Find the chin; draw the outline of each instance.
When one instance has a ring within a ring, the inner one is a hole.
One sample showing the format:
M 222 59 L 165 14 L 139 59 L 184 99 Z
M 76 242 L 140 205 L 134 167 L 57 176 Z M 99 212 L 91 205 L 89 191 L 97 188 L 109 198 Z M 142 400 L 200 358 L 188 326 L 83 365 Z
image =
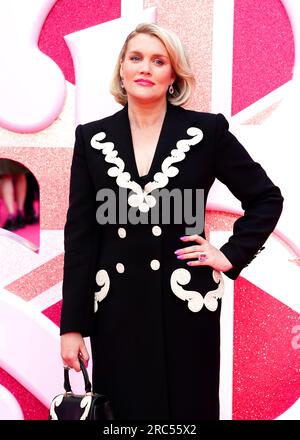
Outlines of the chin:
M 139 93 L 137 94 L 131 95 L 132 99 L 136 101 L 136 102 L 147 103 L 156 102 L 165 99 L 165 94 L 161 95 L 146 93 Z

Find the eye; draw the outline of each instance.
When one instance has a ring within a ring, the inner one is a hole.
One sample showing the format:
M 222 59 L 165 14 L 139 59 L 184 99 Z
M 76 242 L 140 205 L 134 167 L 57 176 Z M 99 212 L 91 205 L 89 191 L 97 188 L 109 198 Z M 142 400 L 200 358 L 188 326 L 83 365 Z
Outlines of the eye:
M 130 57 L 130 60 L 133 61 L 139 61 L 140 59 L 140 57 L 136 55 L 134 55 Z
M 162 60 L 160 59 L 155 59 L 154 62 L 156 65 L 163 65 L 164 64 Z

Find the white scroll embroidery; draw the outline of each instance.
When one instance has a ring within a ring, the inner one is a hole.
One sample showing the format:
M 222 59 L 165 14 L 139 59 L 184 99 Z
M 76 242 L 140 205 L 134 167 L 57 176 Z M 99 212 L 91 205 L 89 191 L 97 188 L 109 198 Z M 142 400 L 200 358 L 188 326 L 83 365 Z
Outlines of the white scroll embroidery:
M 188 308 L 193 312 L 199 312 L 203 307 L 204 304 L 208 310 L 212 311 L 216 311 L 218 306 L 218 299 L 222 297 L 224 292 L 224 282 L 221 273 L 217 271 L 213 270 L 213 273 L 212 273 L 214 281 L 219 284 L 217 289 L 207 292 L 205 296 L 203 297 L 200 292 L 194 291 L 188 291 L 183 289 L 181 285 L 185 285 L 189 283 L 191 279 L 191 275 L 189 271 L 182 268 L 180 268 L 173 271 L 170 281 L 172 291 L 177 297 L 184 301 L 188 301 Z
M 56 415 L 55 408 L 58 407 L 60 405 L 64 397 L 64 396 L 62 393 L 60 396 L 59 394 L 56 398 L 55 397 L 51 403 L 50 410 L 50 415 L 52 420 L 58 420 L 57 413 Z
M 101 288 L 99 291 L 95 292 L 94 303 L 94 312 L 97 312 L 98 308 L 98 302 L 100 302 L 106 297 L 110 287 L 110 279 L 107 271 L 103 269 L 102 269 L 97 272 L 96 277 L 96 282 Z
M 101 150 L 105 157 L 105 161 L 117 165 L 108 169 L 108 175 L 112 177 L 116 177 L 116 182 L 120 187 L 132 189 L 133 193 L 128 198 L 128 204 L 132 207 L 136 207 L 142 212 L 148 212 L 156 203 L 155 197 L 149 194 L 154 190 L 165 187 L 168 182 L 170 177 L 175 177 L 179 172 L 178 168 L 171 164 L 184 160 L 191 146 L 198 144 L 203 139 L 203 133 L 201 129 L 195 127 L 191 127 L 187 130 L 187 134 L 193 138 L 180 140 L 176 144 L 176 149 L 172 149 L 171 153 L 163 162 L 161 166 L 161 172 L 157 172 L 154 176 L 154 180 L 146 184 L 144 189 L 136 182 L 132 180 L 130 173 L 124 171 L 125 167 L 124 161 L 118 157 L 118 151 L 114 149 L 114 145 L 111 141 L 102 143 L 106 136 L 106 132 L 100 132 L 94 135 L 91 140 L 91 146 L 97 150 Z
M 80 420 L 85 420 L 87 417 L 89 413 L 92 401 L 92 396 L 88 394 L 86 394 L 83 398 L 80 403 L 80 408 L 84 408 L 84 412 L 80 418 Z M 50 415 L 52 420 L 58 420 L 58 417 L 55 410 L 56 407 L 60 406 L 63 400 L 64 396 L 65 395 L 61 394 L 56 397 L 51 403 L 50 411 Z
M 89 413 L 92 401 L 92 396 L 87 394 L 87 395 L 84 396 L 80 403 L 80 407 L 85 409 L 81 417 L 80 416 L 80 420 L 85 420 L 87 417 Z

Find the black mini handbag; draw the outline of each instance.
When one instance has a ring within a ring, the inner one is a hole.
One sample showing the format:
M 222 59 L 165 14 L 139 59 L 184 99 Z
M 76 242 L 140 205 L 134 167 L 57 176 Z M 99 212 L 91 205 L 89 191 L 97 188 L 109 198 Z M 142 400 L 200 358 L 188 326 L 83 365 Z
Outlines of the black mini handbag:
M 69 373 L 69 368 L 64 366 L 64 385 L 65 393 L 60 394 L 53 398 L 50 407 L 48 420 L 96 420 L 101 421 L 110 420 L 114 420 L 112 409 L 109 399 L 104 394 L 91 393 L 91 383 L 89 379 L 88 373 L 84 365 L 83 361 L 79 358 L 80 367 L 84 378 L 85 388 L 85 394 L 82 395 L 74 394 L 70 386 Z

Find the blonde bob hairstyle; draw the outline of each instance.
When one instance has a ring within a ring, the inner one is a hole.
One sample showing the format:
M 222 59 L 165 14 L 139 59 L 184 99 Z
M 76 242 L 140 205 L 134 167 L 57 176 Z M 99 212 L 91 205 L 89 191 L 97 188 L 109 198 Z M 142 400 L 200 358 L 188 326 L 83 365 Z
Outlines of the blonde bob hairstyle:
M 118 57 L 114 71 L 110 87 L 110 91 L 117 102 L 124 106 L 127 102 L 127 97 L 126 90 L 122 89 L 121 85 L 120 66 L 125 57 L 129 41 L 137 35 L 140 34 L 146 34 L 157 37 L 164 45 L 168 53 L 172 67 L 176 77 L 175 81 L 173 82 L 174 94 L 167 93 L 167 98 L 170 103 L 177 106 L 185 104 L 190 98 L 195 82 L 195 78 L 193 74 L 182 43 L 176 34 L 171 31 L 151 23 L 140 23 L 127 37 Z

